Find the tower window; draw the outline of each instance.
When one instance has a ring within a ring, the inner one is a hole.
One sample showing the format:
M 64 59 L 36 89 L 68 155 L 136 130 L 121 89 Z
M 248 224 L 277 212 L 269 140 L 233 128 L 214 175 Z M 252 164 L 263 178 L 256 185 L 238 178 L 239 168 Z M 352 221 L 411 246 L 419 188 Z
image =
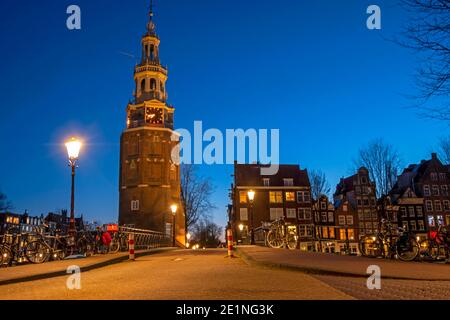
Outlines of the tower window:
M 150 59 L 153 60 L 154 60 L 155 56 L 155 50 L 154 45 L 151 45 L 150 48 Z
M 141 92 L 144 92 L 145 90 L 145 80 L 144 78 L 141 82 Z
M 150 81 L 150 89 L 152 90 L 156 90 L 157 86 L 156 81 L 153 77 Z
M 139 209 L 139 200 L 132 200 L 131 203 L 131 211 L 138 211 Z

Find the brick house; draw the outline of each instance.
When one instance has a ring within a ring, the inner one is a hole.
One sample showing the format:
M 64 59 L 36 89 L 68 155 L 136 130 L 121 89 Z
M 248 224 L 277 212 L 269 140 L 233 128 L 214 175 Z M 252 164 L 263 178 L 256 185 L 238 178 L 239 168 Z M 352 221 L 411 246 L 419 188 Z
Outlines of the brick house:
M 449 167 L 443 164 L 438 158 L 436 153 L 431 153 L 431 160 L 423 160 L 418 164 L 412 164 L 407 167 L 398 178 L 398 180 L 391 193 L 394 197 L 394 200 L 397 195 L 404 205 L 399 208 L 399 220 L 404 218 L 404 222 L 398 224 L 401 226 L 406 226 L 410 229 L 416 228 L 416 231 L 422 231 L 422 224 L 425 223 L 425 229 L 431 229 L 435 228 L 439 225 L 450 225 L 450 198 L 449 194 L 450 178 Z
M 234 183 L 232 184 L 230 196 L 232 204 L 229 210 L 229 226 L 233 232 L 235 240 L 239 243 L 249 243 L 250 239 L 249 235 L 252 228 L 258 228 L 263 225 L 267 225 L 279 218 L 284 217 L 289 229 L 294 230 L 299 237 L 299 249 L 306 251 L 313 250 L 314 227 L 312 213 L 312 203 L 310 185 L 307 170 L 303 170 L 297 165 L 280 165 L 277 175 L 266 176 L 261 174 L 261 169 L 266 165 L 254 164 L 234 164 Z M 247 195 L 250 190 L 255 192 L 254 202 L 250 203 Z
M 313 200 L 313 214 L 315 229 L 315 250 L 319 252 L 324 252 L 331 253 L 335 252 L 335 248 L 334 243 L 337 237 L 335 225 L 336 222 L 335 217 L 335 209 L 333 204 L 331 203 L 326 195 L 321 195 L 318 200 Z

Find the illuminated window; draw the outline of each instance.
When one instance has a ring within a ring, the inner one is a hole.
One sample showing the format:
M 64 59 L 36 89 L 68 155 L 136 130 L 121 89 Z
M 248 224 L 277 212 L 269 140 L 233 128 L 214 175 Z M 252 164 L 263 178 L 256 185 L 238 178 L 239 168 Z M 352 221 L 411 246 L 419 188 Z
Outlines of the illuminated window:
M 424 221 L 420 220 L 418 222 L 418 229 L 421 230 L 425 230 Z
M 285 193 L 286 201 L 289 202 L 294 202 L 295 200 L 295 192 L 287 192 Z
M 328 229 L 327 227 L 323 227 L 322 230 L 322 237 L 324 238 L 328 238 L 329 236 Z
M 270 192 L 269 193 L 269 199 L 270 203 L 281 203 L 283 202 L 282 197 L 282 192 L 280 191 L 272 191 Z
M 247 192 L 243 191 L 240 191 L 239 194 L 240 203 L 247 203 Z
M 329 238 L 330 238 L 334 239 L 335 237 L 335 230 L 332 226 L 330 229 L 329 227 Z

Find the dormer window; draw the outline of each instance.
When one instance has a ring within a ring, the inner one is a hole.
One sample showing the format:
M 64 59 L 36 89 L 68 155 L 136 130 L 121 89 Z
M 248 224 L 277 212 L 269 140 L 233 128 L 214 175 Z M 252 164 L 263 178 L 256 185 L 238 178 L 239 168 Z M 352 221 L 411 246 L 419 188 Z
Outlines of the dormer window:
M 294 182 L 292 178 L 285 178 L 284 180 L 283 178 L 284 184 L 284 186 L 294 186 Z
M 267 187 L 270 186 L 270 179 L 268 178 L 264 178 L 263 181 L 263 186 Z

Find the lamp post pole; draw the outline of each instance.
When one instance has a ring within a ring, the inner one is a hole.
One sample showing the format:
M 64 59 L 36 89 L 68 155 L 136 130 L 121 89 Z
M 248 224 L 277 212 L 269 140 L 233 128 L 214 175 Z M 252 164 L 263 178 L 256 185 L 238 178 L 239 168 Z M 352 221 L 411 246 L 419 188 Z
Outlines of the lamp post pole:
M 70 236 L 75 236 L 76 232 L 75 219 L 74 207 L 75 179 L 75 172 L 76 164 L 82 144 L 80 141 L 75 138 L 71 138 L 70 140 L 65 143 L 67 149 L 69 161 L 69 165 L 71 168 L 71 207 L 69 223 L 69 228 L 68 232 Z
M 253 205 L 255 194 L 256 193 L 252 190 L 249 190 L 247 194 L 248 195 L 249 203 L 250 218 L 251 234 L 251 245 L 253 245 L 255 244 L 254 233 L 254 224 L 253 209 Z
M 70 160 L 70 165 L 72 170 L 71 179 L 71 207 L 70 214 L 69 231 L 69 235 L 74 236 L 76 232 L 75 222 L 74 207 L 74 199 L 75 179 L 75 170 L 76 164 L 75 166 L 75 161 Z
M 176 231 L 175 218 L 178 207 L 176 204 L 174 204 L 170 206 L 170 207 L 172 214 L 172 231 L 173 233 L 172 238 L 173 236 L 172 244 L 174 248 L 176 245 Z

